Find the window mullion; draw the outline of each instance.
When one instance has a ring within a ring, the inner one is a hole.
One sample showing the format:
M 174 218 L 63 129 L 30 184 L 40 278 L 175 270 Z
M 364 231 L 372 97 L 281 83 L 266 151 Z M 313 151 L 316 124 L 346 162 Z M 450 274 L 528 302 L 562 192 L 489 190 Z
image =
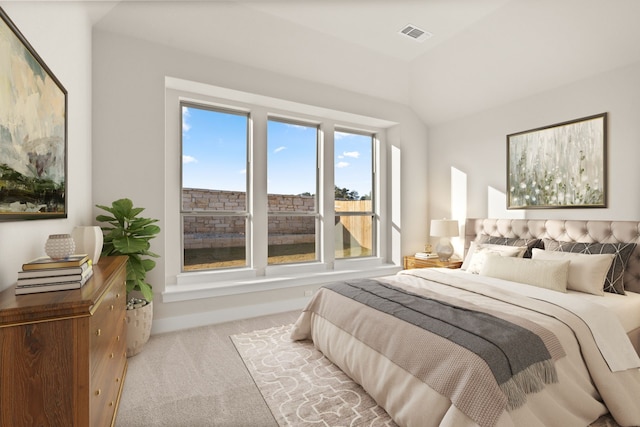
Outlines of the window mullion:
M 323 145 L 322 160 L 320 174 L 320 184 L 323 188 L 320 192 L 322 199 L 319 206 L 321 215 L 321 224 L 320 228 L 322 235 L 322 260 L 329 264 L 333 263 L 335 259 L 334 216 L 334 147 L 335 141 L 334 137 L 335 123 L 327 121 L 322 124 L 321 127 Z
M 257 274 L 263 274 L 268 263 L 268 217 L 267 208 L 268 204 L 267 183 L 267 130 L 268 116 L 266 110 L 257 107 L 251 114 L 252 122 L 252 136 L 251 140 L 252 146 L 251 150 L 252 156 L 252 168 L 250 188 L 251 200 L 251 218 L 252 230 L 250 246 L 252 253 L 253 268 L 257 269 Z

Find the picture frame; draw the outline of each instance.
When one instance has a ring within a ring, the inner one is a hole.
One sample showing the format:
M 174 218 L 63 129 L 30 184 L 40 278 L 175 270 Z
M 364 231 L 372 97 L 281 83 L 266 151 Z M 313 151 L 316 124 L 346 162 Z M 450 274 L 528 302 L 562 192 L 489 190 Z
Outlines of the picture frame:
M 507 135 L 507 209 L 568 208 L 606 208 L 607 201 L 607 113 L 603 113 L 552 125 Z
M 12 221 L 63 218 L 67 218 L 67 91 L 26 39 L 2 8 L 0 8 L 0 221 Z

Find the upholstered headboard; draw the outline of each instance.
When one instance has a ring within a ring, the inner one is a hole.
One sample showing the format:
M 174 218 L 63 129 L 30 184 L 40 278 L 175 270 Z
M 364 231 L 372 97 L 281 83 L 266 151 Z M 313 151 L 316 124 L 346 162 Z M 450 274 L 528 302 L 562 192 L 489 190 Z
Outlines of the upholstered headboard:
M 572 220 L 545 220 L 468 218 L 465 225 L 465 255 L 471 242 L 478 238 L 482 234 L 499 237 L 531 239 L 532 238 L 543 238 L 566 242 L 597 243 L 634 243 L 638 244 L 629 259 L 624 277 L 624 287 L 631 291 L 640 293 L 640 222 L 630 221 L 612 221 L 596 220 L 592 221 Z

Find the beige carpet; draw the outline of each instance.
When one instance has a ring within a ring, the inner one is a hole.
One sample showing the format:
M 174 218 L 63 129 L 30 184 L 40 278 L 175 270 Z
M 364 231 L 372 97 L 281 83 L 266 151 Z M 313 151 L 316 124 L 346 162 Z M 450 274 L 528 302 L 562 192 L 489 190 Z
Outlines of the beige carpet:
M 385 414 L 372 406 L 366 411 L 368 396 L 332 365 L 308 343 L 294 343 L 286 339 L 288 326 L 298 318 L 299 311 L 272 315 L 152 336 L 142 352 L 130 359 L 115 427 L 269 427 L 306 425 L 302 423 L 286 424 L 280 408 L 301 407 L 311 415 L 327 413 L 337 419 L 342 416 L 353 416 L 354 410 L 362 413 L 362 424 L 354 423 L 353 427 L 365 425 L 365 420 L 389 421 Z M 252 348 L 256 356 L 270 360 L 264 364 L 263 377 L 284 372 L 283 364 L 296 375 L 289 376 L 290 383 L 300 383 L 293 390 L 307 390 L 306 394 L 277 393 L 279 387 L 274 381 L 271 394 L 284 398 L 280 403 L 267 405 L 255 383 L 261 376 L 252 377 L 229 337 L 240 334 L 236 339 L 240 348 Z M 319 377 L 323 384 L 339 384 L 333 387 L 338 390 L 351 390 L 333 399 L 326 399 L 311 410 L 311 405 L 295 404 L 293 400 L 313 401 L 312 396 L 325 392 L 313 382 Z M 598 427 L 619 427 L 611 421 L 603 419 Z M 253 344 L 241 336 L 248 332 Z M 255 330 L 273 330 L 268 334 L 261 334 Z M 299 363 L 312 370 L 307 372 L 303 366 L 295 367 Z M 337 424 L 317 424 L 332 427 Z M 259 341 L 254 337 L 262 335 Z M 300 357 L 300 350 L 306 358 Z M 313 363 L 323 360 L 321 364 Z
M 392 426 L 396 425 L 389 417 L 361 387 L 355 383 L 320 353 L 311 342 L 292 342 L 289 337 L 292 324 L 236 335 L 231 337 L 246 365 L 278 423 L 281 427 L 288 426 Z M 608 416 L 603 416 L 589 427 L 620 427 Z
M 128 359 L 129 365 L 115 427 L 279 427 L 228 336 L 235 334 L 292 323 L 300 313 L 296 311 L 156 335 L 152 336 L 141 353 Z

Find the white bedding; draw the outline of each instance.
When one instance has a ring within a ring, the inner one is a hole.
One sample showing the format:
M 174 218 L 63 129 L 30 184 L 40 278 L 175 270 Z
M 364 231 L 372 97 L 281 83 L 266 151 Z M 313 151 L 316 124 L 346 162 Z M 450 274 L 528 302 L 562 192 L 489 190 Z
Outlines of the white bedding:
M 611 310 L 617 316 L 626 332 L 628 333 L 640 327 L 640 294 L 628 291 L 626 291 L 626 295 L 620 295 L 606 292 L 604 296 L 593 295 L 572 291 L 567 292 L 578 294 L 582 297 L 590 301 L 604 306 Z
M 507 292 L 513 292 L 552 303 L 556 303 L 560 306 L 571 311 L 578 316 L 588 325 L 601 352 L 613 372 L 640 367 L 640 358 L 626 335 L 626 331 L 618 317 L 625 307 L 629 312 L 638 299 L 626 303 L 609 298 L 609 310 L 598 310 L 594 304 L 605 305 L 589 297 L 594 295 L 578 292 L 564 293 L 542 288 L 469 273 L 458 269 L 454 270 L 441 268 L 440 272 L 451 276 L 472 278 L 475 282 L 487 284 Z M 401 271 L 400 275 L 428 276 L 428 270 L 422 269 Z M 594 296 L 604 301 L 604 296 Z M 636 310 L 640 311 L 640 305 L 635 305 Z M 617 315 L 612 311 L 617 307 Z M 623 295 L 615 295 L 625 298 Z
M 383 333 L 376 319 L 381 315 L 369 314 L 372 309 L 364 309 L 356 303 L 351 307 L 342 308 L 331 294 L 321 288 L 299 319 L 292 337 L 296 339 L 312 338 L 316 346 L 332 361 L 367 390 L 390 414 L 399 425 L 454 427 L 478 426 L 449 400 L 431 387 L 405 371 L 379 351 L 373 351 L 365 342 L 342 327 L 327 313 L 336 312 L 356 328 L 377 328 L 378 334 L 389 335 L 391 348 L 399 351 L 404 347 L 409 354 L 418 351 L 410 346 L 397 346 L 392 343 L 400 340 L 399 329 L 390 323 Z M 481 303 L 514 314 L 521 312 L 531 320 L 540 320 L 542 325 L 555 332 L 568 356 L 556 361 L 560 383 L 548 385 L 543 391 L 529 395 L 526 405 L 515 410 L 502 413 L 495 426 L 577 426 L 585 426 L 608 411 L 602 403 L 603 399 L 620 425 L 640 425 L 640 407 L 637 403 L 637 397 L 640 393 L 640 369 L 611 373 L 583 322 L 566 317 L 562 320 L 530 312 L 523 313 L 523 308 L 508 306 L 503 302 L 494 300 L 486 301 L 487 297 L 455 289 L 446 295 L 462 296 L 472 303 Z M 625 318 L 625 313 L 631 311 L 630 304 L 639 296 L 633 293 L 629 302 L 616 298 L 594 296 L 596 303 L 612 305 L 617 316 L 624 320 L 624 329 L 634 329 L 634 322 Z M 416 277 L 399 275 L 380 278 L 391 284 L 399 281 L 405 284 L 422 280 Z M 433 292 L 446 285 L 429 281 L 426 285 Z M 427 347 L 418 353 L 424 358 L 430 353 Z M 393 322 L 386 316 L 384 322 Z M 316 307 L 327 307 L 318 311 Z M 446 365 L 446 370 L 453 368 Z

